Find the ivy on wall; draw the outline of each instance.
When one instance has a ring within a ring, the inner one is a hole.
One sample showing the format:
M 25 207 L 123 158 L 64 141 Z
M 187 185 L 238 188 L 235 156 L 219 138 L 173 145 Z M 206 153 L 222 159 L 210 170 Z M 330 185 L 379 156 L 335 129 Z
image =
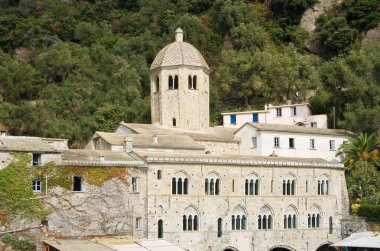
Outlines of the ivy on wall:
M 0 170 L 0 213 L 3 215 L 16 215 L 30 219 L 39 219 L 44 217 L 50 213 L 44 206 L 42 202 L 37 197 L 45 194 L 46 184 L 46 175 L 48 180 L 48 189 L 59 187 L 69 191 L 73 189 L 73 175 L 80 175 L 88 185 L 102 186 L 108 180 L 115 178 L 124 184 L 128 186 L 128 170 L 124 167 L 101 167 L 67 166 L 63 167 L 54 165 L 56 164 L 51 162 L 39 167 L 30 167 L 31 156 L 27 154 L 16 153 L 12 153 L 13 159 L 11 163 L 6 167 Z M 32 184 L 33 178 L 43 182 L 42 193 L 33 193 Z

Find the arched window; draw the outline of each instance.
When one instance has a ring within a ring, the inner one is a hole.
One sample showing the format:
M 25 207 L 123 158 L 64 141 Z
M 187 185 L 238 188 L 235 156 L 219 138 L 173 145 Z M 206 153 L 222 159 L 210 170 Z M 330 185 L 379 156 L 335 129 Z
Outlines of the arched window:
M 332 234 L 333 232 L 333 219 L 331 215 L 329 218 L 329 234 Z
M 217 226 L 218 224 L 217 237 L 220 237 L 218 238 L 222 237 L 222 219 L 220 218 L 219 217 L 218 222 Z
M 266 206 L 261 208 L 258 217 L 258 229 L 272 229 L 273 227 L 273 221 L 272 212 L 269 208 L 269 207 Z
M 188 89 L 192 89 L 192 78 L 190 74 L 188 77 Z
M 246 179 L 245 182 L 245 195 L 258 195 L 259 193 L 259 179 L 257 178 L 253 178 L 255 179 Z
M 235 216 L 233 215 L 232 214 L 231 221 L 232 230 L 235 230 L 236 224 Z
M 157 75 L 155 85 L 155 92 L 158 92 L 159 90 L 159 78 Z
M 162 177 L 162 175 L 161 170 L 158 170 L 157 173 L 157 179 L 159 179 L 159 181 Z
M 186 215 L 183 215 L 183 231 L 187 231 L 187 219 Z
M 295 195 L 296 181 L 293 175 L 290 174 L 289 173 L 283 181 L 283 195 Z
M 289 206 L 285 211 L 284 218 L 284 229 L 289 229 L 296 228 L 296 211 L 294 207 L 293 206 Z
M 169 74 L 168 83 L 168 89 L 171 89 L 169 90 L 174 89 L 173 77 L 170 75 Z
M 182 194 L 183 193 L 183 189 L 182 178 L 179 178 L 178 181 L 177 185 L 178 183 L 178 194 Z
M 241 219 L 240 215 L 237 215 L 236 218 L 236 230 L 240 230 L 241 226 Z
M 310 213 L 308 215 L 308 228 L 319 228 L 320 226 L 321 218 L 320 214 L 320 210 L 317 206 L 313 205 L 309 210 Z
M 183 194 L 187 195 L 188 193 L 188 179 L 186 178 L 184 179 L 183 188 Z
M 247 223 L 246 222 L 246 217 L 244 214 L 242 217 L 241 228 L 242 230 L 246 230 Z
M 328 195 L 329 193 L 329 180 L 327 176 L 325 175 L 323 175 L 318 181 L 318 195 Z
M 194 228 L 193 226 L 194 231 L 197 231 L 198 229 L 198 217 L 199 216 L 195 215 L 193 220 L 193 224 Z
M 175 75 L 174 82 L 174 89 L 178 89 L 179 82 L 178 77 L 178 75 Z
M 197 89 L 197 77 L 195 74 L 193 77 L 193 88 L 191 89 Z
M 233 213 L 231 217 L 232 219 L 232 230 L 246 230 L 247 228 L 247 222 L 246 213 L 244 209 L 239 205 L 233 211 Z
M 175 127 L 176 127 L 176 118 L 172 118 L 172 126 Z
M 173 177 L 172 180 L 172 194 L 176 194 L 177 193 L 176 190 L 177 185 L 176 178 Z
M 191 231 L 193 230 L 192 225 L 193 227 L 193 220 L 191 215 L 189 215 L 188 218 L 188 230 Z
M 205 194 L 208 195 L 209 195 L 209 181 L 206 177 L 205 182 Z
M 160 219 L 158 222 L 158 238 L 163 238 L 163 221 Z
M 208 178 L 205 179 L 205 194 L 208 195 L 219 195 L 220 193 L 220 180 L 218 174 L 217 174 L 213 172 L 209 174 L 208 173 Z

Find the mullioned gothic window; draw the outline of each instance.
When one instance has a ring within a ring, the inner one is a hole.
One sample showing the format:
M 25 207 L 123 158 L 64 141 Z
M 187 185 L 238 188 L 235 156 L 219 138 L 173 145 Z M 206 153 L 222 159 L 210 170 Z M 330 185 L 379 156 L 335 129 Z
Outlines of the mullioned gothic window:
M 208 195 L 219 195 L 220 191 L 220 182 L 218 178 L 212 178 L 210 179 L 206 178 L 205 181 L 205 194 Z
M 284 216 L 284 229 L 293 229 L 297 228 L 297 220 L 296 211 L 294 207 L 290 206 L 286 209 Z
M 189 75 L 188 78 L 188 89 L 192 89 L 193 90 L 197 89 L 197 76 L 195 75 L 193 76 Z
M 283 181 L 283 195 L 295 195 L 296 181 L 293 175 L 289 174 L 288 174 Z
M 308 221 L 308 228 L 320 228 L 321 222 L 321 213 L 319 208 L 315 205 L 308 210 L 309 211 L 308 216 L 307 223 Z
M 259 179 L 255 178 L 253 179 L 246 179 L 245 182 L 245 195 L 259 195 Z
M 197 215 L 183 215 L 183 231 L 196 231 L 200 230 L 198 228 L 199 224 L 198 217 Z
M 188 194 L 188 178 L 178 177 L 180 178 L 173 177 L 172 180 L 172 194 L 184 195 Z
M 258 229 L 273 229 L 273 221 L 272 212 L 269 207 L 265 206 L 266 207 L 262 207 L 260 210 L 258 218 Z
M 324 175 L 319 179 L 318 180 L 318 195 L 328 195 L 329 193 L 329 180 L 327 176 L 325 175 Z

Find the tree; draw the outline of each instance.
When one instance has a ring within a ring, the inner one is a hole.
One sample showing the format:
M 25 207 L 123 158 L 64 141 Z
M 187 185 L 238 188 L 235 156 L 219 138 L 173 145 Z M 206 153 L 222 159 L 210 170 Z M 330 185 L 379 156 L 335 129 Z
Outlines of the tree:
M 359 133 L 354 137 L 350 137 L 347 144 L 343 144 L 339 147 L 338 152 L 335 156 L 342 156 L 344 160 L 342 160 L 346 167 L 350 170 L 354 169 L 358 161 L 367 162 L 375 165 L 380 166 L 379 152 L 380 144 L 380 139 L 376 134 L 372 134 L 369 136 L 365 133 Z

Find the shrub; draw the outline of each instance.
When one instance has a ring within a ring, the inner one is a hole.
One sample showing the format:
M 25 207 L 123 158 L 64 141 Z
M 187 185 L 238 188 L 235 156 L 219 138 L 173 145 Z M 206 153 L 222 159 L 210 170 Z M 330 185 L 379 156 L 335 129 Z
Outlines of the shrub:
M 367 217 L 368 221 L 380 221 L 380 205 L 362 204 L 364 205 L 361 205 L 358 211 L 358 215 Z

